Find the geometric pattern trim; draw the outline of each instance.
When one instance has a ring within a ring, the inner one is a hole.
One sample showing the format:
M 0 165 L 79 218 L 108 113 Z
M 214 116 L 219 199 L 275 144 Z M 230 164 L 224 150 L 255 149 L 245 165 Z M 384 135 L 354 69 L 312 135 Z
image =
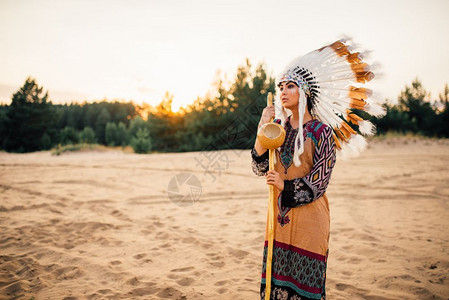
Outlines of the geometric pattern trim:
M 321 131 L 317 144 L 316 144 L 313 161 L 313 170 L 305 177 L 305 181 L 311 185 L 314 192 L 314 200 L 321 197 L 325 192 L 329 182 L 334 165 L 336 161 L 336 151 L 335 142 L 332 134 L 333 132 L 330 126 L 319 123 L 316 127 L 316 131 Z
M 332 128 L 316 120 L 308 125 L 306 129 L 306 138 L 311 138 L 315 145 L 315 149 L 313 159 L 313 167 L 309 174 L 302 178 L 296 178 L 291 180 L 293 187 L 293 192 L 283 191 L 278 199 L 278 208 L 281 213 L 278 217 L 278 221 L 282 226 L 288 223 L 286 215 L 288 212 L 287 208 L 283 208 L 282 203 L 291 207 L 296 207 L 305 205 L 321 197 L 325 192 L 331 177 L 332 171 L 336 161 L 336 148 L 332 133 Z
M 289 295 L 284 299 L 301 299 L 299 298 L 294 298 L 295 294 L 312 299 L 322 299 L 324 296 L 327 260 L 327 256 L 323 256 L 315 253 L 286 244 L 274 241 L 273 246 L 272 269 L 272 289 L 281 288 L 278 294 Z M 268 242 L 265 242 L 263 263 L 262 272 L 262 281 L 261 292 L 265 292 L 266 276 L 266 259 Z M 278 299 L 283 299 L 283 296 Z

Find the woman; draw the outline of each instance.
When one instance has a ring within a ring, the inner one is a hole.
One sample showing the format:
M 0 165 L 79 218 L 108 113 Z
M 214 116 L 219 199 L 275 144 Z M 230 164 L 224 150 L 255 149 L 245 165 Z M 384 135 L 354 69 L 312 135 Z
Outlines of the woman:
M 274 186 L 274 193 L 277 203 L 274 213 L 277 218 L 274 227 L 274 234 L 270 299 L 324 299 L 330 225 L 329 206 L 326 191 L 336 160 L 336 148 L 356 152 L 362 150 L 365 143 L 359 133 L 373 134 L 371 124 L 353 113 L 357 110 L 363 110 L 376 115 L 381 115 L 377 104 L 366 102 L 371 90 L 360 87 L 361 83 L 369 81 L 373 76 L 358 54 L 350 52 L 344 41 L 340 40 L 330 45 L 314 51 L 292 62 L 282 74 L 278 82 L 280 94 L 274 106 L 269 106 L 264 109 L 259 124 L 259 128 L 276 116 L 275 122 L 281 124 L 286 129 L 286 137 L 283 144 L 275 153 L 275 170 L 268 171 L 268 151 L 256 140 L 252 153 L 252 168 L 256 175 L 265 176 L 267 184 Z M 266 238 L 264 250 L 261 287 L 261 299 L 265 299 L 265 275 L 268 243 Z M 347 85 L 351 80 L 359 86 Z
M 275 227 L 275 237 L 272 264 L 272 290 L 271 294 L 273 299 L 320 299 L 326 293 L 324 288 L 328 247 L 330 218 L 328 201 L 325 192 L 335 161 L 335 144 L 332 137 L 332 129 L 328 126 L 313 118 L 306 103 L 306 111 L 303 118 L 299 117 L 298 108 L 300 99 L 298 83 L 289 82 L 280 82 L 281 98 L 283 107 L 290 110 L 294 113 L 287 119 L 284 127 L 286 131 L 286 139 L 280 151 L 276 151 L 275 171 L 268 171 L 268 150 L 263 148 L 257 139 L 252 154 L 254 172 L 258 175 L 266 175 L 267 184 L 275 185 L 275 199 L 279 200 L 275 213 L 277 220 Z M 303 129 L 304 143 L 304 151 L 299 158 L 301 163 L 298 167 L 293 164 L 294 146 L 300 125 Z M 261 119 L 260 126 L 268 122 L 276 114 L 273 105 L 264 109 Z M 262 272 L 261 296 L 264 300 L 265 288 L 265 267 L 267 248 L 266 241 L 264 252 L 264 264 Z

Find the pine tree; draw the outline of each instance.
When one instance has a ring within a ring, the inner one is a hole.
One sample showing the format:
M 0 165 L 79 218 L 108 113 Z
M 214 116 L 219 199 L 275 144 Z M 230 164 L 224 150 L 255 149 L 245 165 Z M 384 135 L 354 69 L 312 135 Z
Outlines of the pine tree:
M 74 144 L 78 143 L 79 139 L 79 134 L 73 127 L 67 126 L 65 128 L 60 131 L 59 143 L 62 145 Z
M 117 144 L 117 128 L 116 124 L 112 122 L 108 122 L 106 125 L 105 132 L 105 140 L 107 145 L 110 146 L 116 146 Z
M 5 123 L 4 133 L 3 148 L 8 151 L 17 152 L 29 152 L 44 149 L 48 149 L 53 143 L 55 135 L 55 122 L 54 111 L 51 103 L 48 98 L 48 92 L 43 93 L 43 87 L 39 87 L 34 78 L 27 78 L 24 84 L 12 97 L 12 102 L 7 112 L 7 119 Z
M 95 134 L 92 128 L 87 126 L 79 133 L 79 141 L 82 143 L 92 144 L 95 143 Z
M 416 78 L 412 83 L 411 87 L 407 86 L 405 88 L 401 93 L 399 97 L 399 109 L 402 111 L 407 113 L 411 126 L 408 130 L 417 133 L 424 134 L 430 136 L 435 133 L 434 121 L 436 116 L 436 112 L 429 101 L 430 95 L 423 87 L 421 82 Z
M 149 131 L 145 128 L 140 128 L 137 132 L 136 137 L 132 138 L 131 143 L 131 145 L 135 153 L 138 153 L 143 154 L 148 153 L 151 149 L 151 140 L 149 136 Z
M 129 140 L 128 135 L 128 131 L 125 124 L 123 122 L 119 122 L 118 126 L 117 124 L 116 140 L 116 144 L 121 146 L 123 147 L 127 145 Z
M 110 114 L 106 107 L 103 107 L 100 112 L 100 113 L 96 119 L 95 126 L 95 130 L 96 136 L 98 140 L 101 144 L 106 144 L 105 132 L 106 126 L 107 123 L 110 122 L 111 118 Z

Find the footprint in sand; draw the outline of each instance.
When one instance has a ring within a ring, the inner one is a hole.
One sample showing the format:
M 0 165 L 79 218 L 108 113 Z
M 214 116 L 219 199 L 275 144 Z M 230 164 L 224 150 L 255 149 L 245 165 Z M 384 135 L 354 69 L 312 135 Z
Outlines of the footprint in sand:
M 337 283 L 336 285 L 336 289 L 340 291 L 346 291 L 348 292 L 346 293 L 350 293 L 354 294 L 355 293 L 359 295 L 366 295 L 369 291 L 369 290 L 358 288 L 353 285 L 346 284 L 342 283 Z M 346 290 L 350 290 L 348 291 Z
M 111 291 L 113 290 L 107 289 L 101 289 L 97 291 L 99 293 L 105 295 L 113 292 Z
M 228 248 L 227 250 L 231 256 L 232 256 L 238 259 L 242 259 L 248 255 L 250 253 L 248 252 L 243 250 L 237 249 Z
M 142 254 L 137 254 L 132 257 L 140 262 L 138 263 L 145 263 L 152 262 L 152 259 L 143 259 L 148 256 L 147 255 L 146 253 L 140 253 Z
M 237 215 L 237 211 L 228 211 L 226 214 L 226 215 L 231 216 L 235 215 L 236 213 Z
M 140 253 L 142 254 L 137 254 L 133 256 L 133 258 L 139 260 L 147 256 L 147 254 L 145 253 Z
M 111 213 L 111 215 L 123 221 L 131 221 L 131 219 L 126 215 L 122 212 L 118 210 L 113 210 Z
M 175 274 L 168 274 L 167 277 L 168 278 L 175 280 L 179 278 L 179 275 Z
M 185 278 L 182 278 L 176 281 L 179 285 L 184 286 L 190 286 L 195 280 L 193 278 L 187 277 L 183 277 Z
M 156 296 L 160 297 L 160 298 L 179 299 L 186 299 L 186 296 L 182 294 L 182 292 L 176 289 L 171 287 L 167 287 L 160 291 Z
M 367 241 L 372 242 L 380 242 L 380 240 L 372 235 L 364 233 L 360 233 L 358 234 L 354 234 L 353 237 L 354 239 L 359 240 Z
M 213 252 L 210 253 L 205 254 L 209 257 L 211 258 L 209 259 L 216 260 L 220 260 L 224 258 L 217 253 Z
M 167 248 L 171 248 L 172 244 L 171 246 L 171 243 L 166 243 L 162 245 L 159 246 L 164 249 Z
M 220 294 L 223 294 L 228 291 L 228 289 L 223 287 L 224 288 L 220 288 L 216 291 Z
M 195 245 L 198 241 L 196 238 L 192 237 L 188 237 L 190 236 L 186 237 L 182 239 L 181 238 L 181 242 L 189 244 L 195 243 Z
M 195 267 L 186 267 L 182 268 L 173 269 L 169 272 L 186 272 L 191 271 L 195 269 Z
M 209 257 L 208 260 L 209 261 L 208 263 L 213 266 L 219 268 L 223 267 L 225 264 L 223 256 L 222 256 L 217 253 L 216 253 L 213 252 L 205 254 Z
M 165 224 L 164 224 L 159 221 L 153 221 L 153 225 L 157 227 L 161 227 L 159 228 L 165 227 Z
M 227 284 L 228 283 L 230 282 L 227 280 L 220 280 L 222 281 L 218 281 L 213 285 L 218 286 L 223 286 Z
M 153 234 L 154 232 L 154 230 L 153 229 L 149 230 L 147 229 L 143 229 L 139 231 L 141 232 L 141 233 L 146 236 L 146 235 Z
M 139 296 L 139 297 L 153 294 L 161 290 L 153 285 L 157 285 L 154 283 L 146 283 L 147 287 L 141 288 L 136 288 L 129 292 L 130 295 L 135 296 Z M 129 297 L 132 298 L 134 297 Z
M 345 290 L 349 287 L 351 286 L 346 284 L 341 283 L 337 283 L 336 285 L 336 289 L 340 291 L 344 291 Z
M 68 280 L 75 279 L 80 277 L 84 274 L 81 270 L 80 268 L 73 266 L 69 266 L 67 267 L 59 268 L 52 272 L 55 275 L 56 279 Z
M 167 239 L 170 237 L 168 233 L 164 232 L 158 232 L 156 236 L 157 236 L 158 239 L 166 240 Z
M 211 265 L 215 267 L 220 268 L 224 266 L 226 264 L 223 262 L 210 262 Z
M 201 246 L 203 249 L 209 249 L 213 247 L 215 245 L 211 243 L 202 243 Z
M 140 284 L 140 282 L 137 277 L 134 277 L 125 282 L 129 285 L 135 286 L 139 284 Z

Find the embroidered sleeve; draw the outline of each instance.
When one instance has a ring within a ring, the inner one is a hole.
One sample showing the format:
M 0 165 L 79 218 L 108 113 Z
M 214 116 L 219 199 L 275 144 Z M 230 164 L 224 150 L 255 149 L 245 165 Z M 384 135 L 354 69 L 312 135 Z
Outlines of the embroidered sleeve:
M 319 139 L 315 145 L 315 149 L 313 161 L 313 168 L 309 174 L 302 178 L 296 178 L 293 180 L 284 180 L 284 189 L 281 194 L 281 205 L 285 207 L 296 207 L 305 205 L 321 197 L 326 191 L 336 159 L 336 152 L 334 140 L 332 136 L 332 131 L 331 127 L 326 126 L 321 133 Z
M 259 156 L 254 148 L 253 148 L 251 152 L 252 160 L 252 169 L 255 174 L 259 176 L 265 176 L 269 168 L 269 158 L 268 149 L 266 152 Z

